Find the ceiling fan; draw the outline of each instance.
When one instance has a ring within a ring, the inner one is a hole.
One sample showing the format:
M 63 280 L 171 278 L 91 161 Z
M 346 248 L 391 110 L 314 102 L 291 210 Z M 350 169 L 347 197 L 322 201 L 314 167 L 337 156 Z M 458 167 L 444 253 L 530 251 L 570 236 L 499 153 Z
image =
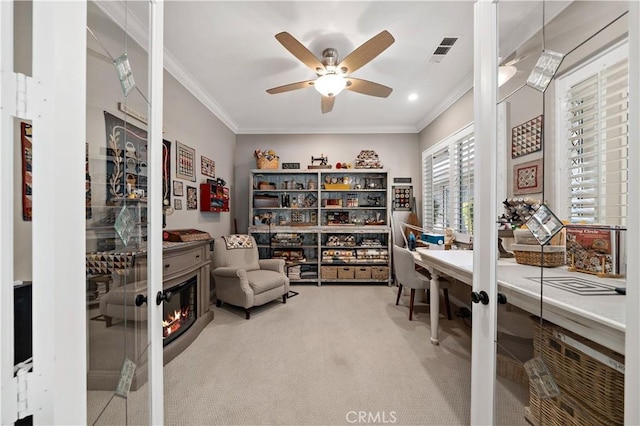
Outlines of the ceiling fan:
M 387 98 L 393 90 L 389 87 L 369 81 L 350 77 L 351 74 L 375 58 L 396 41 L 389 32 L 384 30 L 357 48 L 338 64 L 338 51 L 333 48 L 328 48 L 323 51 L 323 57 L 321 61 L 295 38 L 287 32 L 278 33 L 275 37 L 285 48 L 317 75 L 317 79 L 302 81 L 268 89 L 267 93 L 276 94 L 309 87 L 315 87 L 322 95 L 321 105 L 322 113 L 329 113 L 333 108 L 335 96 L 345 89 L 366 95 Z

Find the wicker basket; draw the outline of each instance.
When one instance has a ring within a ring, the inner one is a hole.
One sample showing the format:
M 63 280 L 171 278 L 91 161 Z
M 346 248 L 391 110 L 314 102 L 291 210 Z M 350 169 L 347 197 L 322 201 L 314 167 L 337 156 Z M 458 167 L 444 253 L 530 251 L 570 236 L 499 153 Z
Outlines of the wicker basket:
M 544 246 L 544 252 L 539 245 L 534 245 L 514 244 L 511 246 L 517 263 L 525 265 L 551 267 L 557 267 L 565 264 L 565 250 L 564 246 Z
M 260 169 L 278 169 L 279 165 L 279 159 L 278 157 L 272 158 L 274 159 L 269 160 L 265 157 L 259 157 L 261 158 L 257 158 L 257 168 Z
M 354 279 L 355 277 L 355 268 L 353 267 L 342 266 L 337 268 L 337 273 L 338 279 Z
M 540 399 L 536 392 L 535 386 L 531 383 L 529 388 L 530 392 L 530 401 L 529 412 L 537 424 L 541 425 L 564 426 L 612 426 L 622 425 L 622 423 L 605 418 L 590 410 L 569 395 L 566 390 L 560 387 L 563 393 L 556 397 L 548 399 Z
M 624 416 L 624 374 L 616 369 L 575 348 L 568 343 L 572 340 L 589 348 L 600 355 L 610 360 L 610 364 L 624 366 L 624 360 L 623 356 L 553 324 L 545 322 L 541 330 L 539 320 L 535 320 L 534 327 L 534 351 L 541 354 L 550 372 L 566 395 L 577 402 L 580 408 L 592 417 L 604 419 L 601 424 L 623 424 Z M 575 424 L 573 423 L 557 423 L 561 424 Z M 584 424 L 597 424 L 588 422 Z
M 496 366 L 497 374 L 500 376 L 508 379 L 523 386 L 529 386 L 529 378 L 524 367 L 522 362 L 511 357 L 497 352 L 496 361 L 497 361 Z
M 389 268 L 386 266 L 379 266 L 381 267 L 376 266 L 371 268 L 372 277 L 371 278 L 375 280 L 385 280 L 389 279 Z
M 321 278 L 324 279 L 337 279 L 337 272 L 338 268 L 333 266 L 321 266 Z
M 366 266 L 368 267 L 356 267 L 355 270 L 355 279 L 359 279 L 363 280 L 364 279 L 368 280 L 371 279 L 371 267 Z

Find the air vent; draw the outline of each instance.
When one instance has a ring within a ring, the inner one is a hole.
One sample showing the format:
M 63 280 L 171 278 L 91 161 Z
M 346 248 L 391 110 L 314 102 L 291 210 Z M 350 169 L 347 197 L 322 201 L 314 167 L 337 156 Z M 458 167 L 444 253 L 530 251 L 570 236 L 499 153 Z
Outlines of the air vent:
M 440 44 L 440 46 L 453 46 L 458 39 L 459 38 L 449 37 L 445 37 Z
M 431 56 L 428 61 L 431 63 L 440 63 L 443 59 L 446 54 L 448 54 L 454 44 L 457 42 L 458 38 L 456 37 L 446 37 L 442 39 L 442 40 L 436 48 Z

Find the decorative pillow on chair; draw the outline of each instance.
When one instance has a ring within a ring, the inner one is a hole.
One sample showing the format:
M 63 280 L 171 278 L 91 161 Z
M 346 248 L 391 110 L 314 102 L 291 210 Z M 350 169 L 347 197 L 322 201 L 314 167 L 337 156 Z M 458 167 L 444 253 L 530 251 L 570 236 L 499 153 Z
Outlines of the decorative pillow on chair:
M 236 249 L 249 249 L 253 248 L 253 240 L 250 235 L 246 235 L 232 234 L 234 235 L 222 236 L 225 240 L 227 250 Z

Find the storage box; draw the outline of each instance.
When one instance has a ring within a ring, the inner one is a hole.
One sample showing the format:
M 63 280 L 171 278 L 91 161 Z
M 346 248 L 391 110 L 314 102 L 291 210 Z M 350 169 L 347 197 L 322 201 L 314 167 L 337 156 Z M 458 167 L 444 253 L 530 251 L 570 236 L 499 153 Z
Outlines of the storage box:
M 367 266 L 365 267 L 355 267 L 355 279 L 367 280 L 371 279 L 371 267 Z
M 427 243 L 440 245 L 444 244 L 444 235 L 428 233 L 424 233 L 421 235 L 421 239 Z
M 547 424 L 623 424 L 624 418 L 624 357 L 604 347 L 575 334 L 561 327 L 545 321 L 541 327 L 537 317 L 534 321 L 534 352 L 541 355 L 550 372 L 563 392 L 561 397 L 551 400 L 542 400 L 543 411 L 547 411 L 551 414 L 542 420 L 550 421 L 557 416 L 557 423 L 543 423 Z M 536 393 L 531 392 L 531 402 L 532 414 L 537 415 L 540 401 Z M 578 415 L 587 420 L 578 422 L 574 420 Z
M 258 194 L 254 194 L 254 208 L 267 208 L 280 207 L 280 198 L 276 195 Z
M 566 234 L 567 262 L 570 271 L 579 271 L 597 275 L 601 277 L 622 277 L 626 274 L 625 228 L 590 225 L 566 225 Z
M 354 279 L 355 277 L 355 268 L 353 267 L 341 266 L 342 267 L 337 267 L 337 275 L 338 279 Z
M 321 278 L 324 279 L 337 279 L 337 272 L 338 268 L 333 266 L 321 266 Z
M 376 267 L 371 267 L 372 279 L 377 280 L 388 280 L 389 278 L 389 268 L 386 266 L 374 266 Z

